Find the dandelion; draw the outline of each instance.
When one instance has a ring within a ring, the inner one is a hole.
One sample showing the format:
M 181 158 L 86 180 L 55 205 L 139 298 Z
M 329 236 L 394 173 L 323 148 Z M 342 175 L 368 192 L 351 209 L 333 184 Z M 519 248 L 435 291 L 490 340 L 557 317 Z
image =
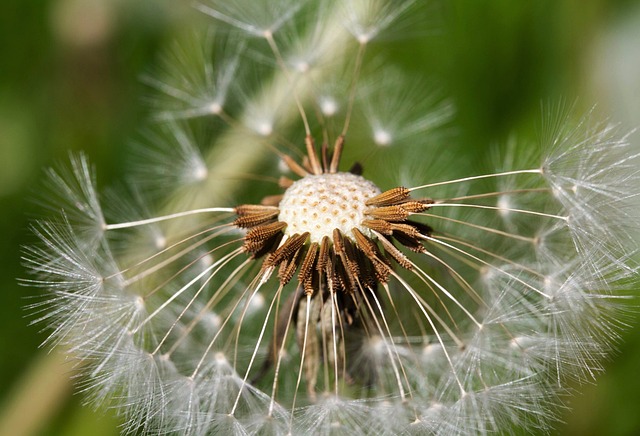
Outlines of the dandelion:
M 588 116 L 574 128 L 557 114 L 534 154 L 513 145 L 492 172 L 465 174 L 456 157 L 437 152 L 439 132 L 451 121 L 452 105 L 441 97 L 421 98 L 415 81 L 405 81 L 398 69 L 367 68 L 366 48 L 410 13 L 415 2 L 351 1 L 315 5 L 308 2 L 225 2 L 210 0 L 199 5 L 225 35 L 209 32 L 190 41 L 199 49 L 193 72 L 182 65 L 165 77 L 146 80 L 158 93 L 158 133 L 136 153 L 140 168 L 131 171 L 130 196 L 99 196 L 91 167 L 83 155 L 72 157 L 70 170 L 50 171 L 51 186 L 59 193 L 60 218 L 33 225 L 41 245 L 26 248 L 25 260 L 34 274 L 30 282 L 49 291 L 44 301 L 33 306 L 38 321 L 52 328 L 51 340 L 85 362 L 86 388 L 96 403 L 114 407 L 124 415 L 123 433 L 166 434 L 479 434 L 550 428 L 558 397 L 570 383 L 595 377 L 624 324 L 624 300 L 638 271 L 634 265 L 640 155 L 614 127 L 599 125 Z M 365 172 L 378 160 L 394 175 Z M 430 168 L 414 172 L 415 164 L 424 164 L 428 148 Z M 245 191 L 235 189 L 239 179 L 248 183 Z

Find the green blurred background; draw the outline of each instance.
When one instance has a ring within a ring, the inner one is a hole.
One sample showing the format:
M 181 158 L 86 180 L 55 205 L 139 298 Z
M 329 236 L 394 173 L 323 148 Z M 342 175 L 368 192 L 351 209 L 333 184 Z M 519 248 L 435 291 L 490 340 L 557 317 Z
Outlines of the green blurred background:
M 33 202 L 45 167 L 65 158 L 69 150 L 84 150 L 98 169 L 99 183 L 104 184 L 121 177 L 128 146 L 144 124 L 147 110 L 142 98 L 148 90 L 139 82 L 140 75 L 151 70 L 161 51 L 180 33 L 204 18 L 190 10 L 190 0 L 2 0 L 0 8 L 0 436 L 41 435 L 117 435 L 118 418 L 82 406 L 82 395 L 74 395 L 69 379 L 73 367 L 54 352 L 38 348 L 46 336 L 30 323 L 24 308 L 34 291 L 18 285 L 16 278 L 26 276 L 20 264 L 20 247 L 31 242 L 27 222 L 39 213 Z M 541 104 L 564 99 L 586 109 L 597 103 L 599 111 L 630 127 L 640 126 L 640 1 L 628 0 L 437 0 L 425 2 L 425 11 L 433 17 L 433 28 L 409 40 L 392 40 L 379 43 L 378 50 L 391 50 L 396 61 L 407 70 L 436 76 L 457 104 L 460 140 L 475 150 L 503 141 L 515 131 L 528 131 L 540 118 Z M 580 393 L 566 401 L 573 410 L 564 414 L 564 423 L 557 428 L 560 435 L 640 435 L 640 328 L 635 327 L 626 332 L 626 340 L 595 386 L 580 387 Z

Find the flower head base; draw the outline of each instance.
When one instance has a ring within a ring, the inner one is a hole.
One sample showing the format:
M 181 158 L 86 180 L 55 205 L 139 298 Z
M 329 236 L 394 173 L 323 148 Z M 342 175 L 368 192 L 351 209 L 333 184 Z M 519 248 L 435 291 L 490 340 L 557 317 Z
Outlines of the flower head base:
M 386 286 L 392 271 L 392 260 L 409 270 L 413 263 L 392 244 L 393 239 L 417 252 L 425 252 L 420 240 L 427 237 L 431 230 L 427 225 L 408 220 L 409 215 L 427 210 L 432 200 L 412 201 L 406 188 L 396 188 L 383 193 L 373 184 L 357 174 L 337 172 L 344 140 L 340 139 L 330 160 L 327 148 L 323 148 L 322 160 L 316 156 L 312 141 L 308 139 L 308 155 L 302 167 L 286 156 L 290 168 L 304 177 L 298 181 L 281 181 L 287 188 L 277 206 L 246 205 L 235 208 L 238 218 L 233 224 L 248 229 L 243 248 L 255 258 L 266 256 L 262 265 L 261 280 L 266 282 L 276 267 L 281 286 L 287 285 L 298 270 L 298 288 L 290 299 L 290 313 L 284 312 L 276 324 L 274 343 L 269 348 L 275 354 L 268 356 L 261 373 L 276 361 L 280 364 L 289 323 L 299 324 L 305 319 L 301 353 L 308 352 L 307 343 L 317 343 L 309 329 L 311 306 L 317 306 L 314 310 L 321 323 L 324 302 L 329 299 L 334 335 L 337 321 L 341 330 L 359 330 L 368 326 L 362 312 L 370 311 L 369 292 L 377 302 L 376 292 L 379 285 Z M 382 330 L 364 342 L 363 349 L 380 351 L 385 349 Z M 314 399 L 318 368 L 310 372 L 305 371 L 309 394 Z M 335 382 L 348 375 L 349 380 L 358 380 L 361 367 L 349 368 L 349 374 L 334 372 Z M 337 347 L 332 360 L 348 362 L 347 351 L 342 343 L 339 351 Z M 369 366 L 370 375 L 366 377 L 367 383 L 372 383 L 377 366 Z M 303 357 L 319 359 L 318 350 L 312 350 L 312 355 Z M 300 333 L 301 328 L 296 326 L 294 330 Z M 339 340 L 334 336 L 332 342 Z
M 372 183 L 360 176 L 349 173 L 336 173 L 332 174 L 309 175 L 291 185 L 284 194 L 279 206 L 280 211 L 279 220 L 287 223 L 286 234 L 290 236 L 291 234 L 309 232 L 311 242 L 321 242 L 324 236 L 331 237 L 333 230 L 337 229 L 353 240 L 354 236 L 352 229 L 356 228 L 360 231 L 369 232 L 362 224 L 367 208 L 366 202 L 380 193 L 379 189 Z
M 382 161 L 408 155 L 399 166 L 421 161 L 427 136 L 446 121 L 452 105 L 435 102 L 432 114 L 421 104 L 402 107 L 408 100 L 425 103 L 411 80 L 403 93 L 397 70 L 383 89 L 372 79 L 366 93 L 357 93 L 366 47 L 414 2 L 356 1 L 322 3 L 322 14 L 308 13 L 311 2 L 277 1 L 273 12 L 267 3 L 206 1 L 200 9 L 243 34 L 249 41 L 224 45 L 231 51 L 213 63 L 199 56 L 194 84 L 178 73 L 178 85 L 150 82 L 174 102 L 160 112 L 167 133 L 164 141 L 143 151 L 131 207 L 121 200 L 101 202 L 86 158 L 73 158 L 71 171 L 50 174 L 65 210 L 59 220 L 35 225 L 41 246 L 27 248 L 26 260 L 35 275 L 31 283 L 46 288 L 49 298 L 35 306 L 39 320 L 53 327 L 52 339 L 68 346 L 77 357 L 88 362 L 87 379 L 96 402 L 109 401 L 126 415 L 125 431 L 158 434 L 481 434 L 524 426 L 546 427 L 554 417 L 552 403 L 567 381 L 591 378 L 616 337 L 619 303 L 638 271 L 631 259 L 638 249 L 631 231 L 640 227 L 637 206 L 640 155 L 610 127 L 586 128 L 586 121 L 575 130 L 556 132 L 544 157 L 512 149 L 498 169 L 482 174 L 457 174 L 461 159 L 437 164 L 447 177 L 428 171 L 396 173 L 391 181 L 363 175 L 363 165 L 342 165 L 347 155 Z M 230 200 L 234 178 L 246 178 L 271 150 L 273 167 L 253 176 L 247 198 Z M 202 150 L 184 119 L 209 126 L 213 117 L 220 131 L 211 150 Z M 235 73 L 264 67 L 266 54 L 271 56 L 275 71 L 249 86 Z M 237 52 L 262 41 L 265 52 L 249 67 Z M 397 99 L 375 95 L 381 89 L 403 96 Z M 216 84 L 213 95 L 197 95 L 200 90 Z M 302 68 L 291 59 L 313 59 Z M 296 19 L 315 16 L 313 25 Z M 279 184 L 269 190 L 264 180 Z M 106 202 L 115 212 L 101 210 Z

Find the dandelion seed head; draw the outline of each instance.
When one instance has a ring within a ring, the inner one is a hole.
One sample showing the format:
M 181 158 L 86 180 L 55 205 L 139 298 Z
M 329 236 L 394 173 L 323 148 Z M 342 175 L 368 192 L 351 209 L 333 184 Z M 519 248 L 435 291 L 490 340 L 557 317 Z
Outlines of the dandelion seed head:
M 375 143 L 380 146 L 387 146 L 391 144 L 393 139 L 392 133 L 390 131 L 379 128 L 374 130 L 374 134 L 373 135 Z
M 163 58 L 159 77 L 150 74 L 143 77 L 144 82 L 157 92 L 151 98 L 151 104 L 159 109 L 155 119 L 166 122 L 175 122 L 181 120 L 218 117 L 222 115 L 226 106 L 229 102 L 229 96 L 242 80 L 240 56 L 244 49 L 244 42 L 209 31 L 210 32 L 195 32 L 181 45 L 174 47 L 170 54 Z
M 217 101 L 213 101 L 215 102 L 211 102 L 208 106 L 208 111 L 212 114 L 219 115 L 222 111 L 223 107 L 221 103 Z
M 166 239 L 163 235 L 159 234 L 155 236 L 154 240 L 154 244 L 157 249 L 162 249 L 166 247 Z
M 503 218 L 506 218 L 510 213 L 511 209 L 513 209 L 513 205 L 511 204 L 510 197 L 507 195 L 503 195 L 499 197 L 497 202 L 498 212 Z
M 371 232 L 368 228 L 362 225 L 368 207 L 366 202 L 381 192 L 373 183 L 360 176 L 348 173 L 337 173 L 333 174 L 311 175 L 297 181 L 286 190 L 279 206 L 280 211 L 279 220 L 287 224 L 286 235 L 309 233 L 311 242 L 321 242 L 324 237 L 332 238 L 334 230 L 338 229 L 343 234 L 353 238 L 352 230 L 356 228 L 370 237 Z
M 208 175 L 208 170 L 206 166 L 207 165 L 204 165 L 202 161 L 198 161 L 193 163 L 192 174 L 193 179 L 196 181 L 203 181 L 207 179 Z
M 134 204 L 129 207 L 135 207 L 141 213 L 148 209 L 149 200 L 162 196 L 169 190 L 182 188 L 195 185 L 207 179 L 208 175 L 207 167 L 198 144 L 203 138 L 188 130 L 183 123 L 171 121 L 163 125 L 147 139 L 136 147 L 133 161 L 137 176 L 135 186 L 132 187 Z M 115 205 L 122 208 L 121 201 L 113 201 Z M 133 213 L 129 212 L 126 216 L 130 217 Z
M 319 98 L 319 105 L 323 115 L 330 117 L 335 115 L 339 109 L 339 105 L 337 101 L 333 97 L 329 96 L 324 96 Z
M 59 211 L 61 206 L 65 211 L 65 220 L 74 225 L 76 233 L 81 233 L 81 238 L 89 244 L 95 244 L 103 238 L 106 223 L 97 190 L 96 181 L 89 162 L 84 153 L 77 156 L 70 154 L 70 165 L 61 167 L 56 170 L 50 168 L 47 172 L 47 182 L 46 193 L 41 200 L 45 207 Z
M 141 434 L 320 434 L 483 434 L 543 426 L 555 417 L 547 404 L 571 382 L 592 379 L 602 368 L 600 362 L 618 338 L 618 302 L 639 270 L 629 261 L 638 249 L 628 234 L 640 221 L 628 199 L 637 199 L 639 156 L 613 129 L 580 121 L 578 128 L 555 132 L 541 160 L 514 140 L 502 161 L 484 173 L 465 173 L 455 141 L 441 149 L 436 138 L 452 118 L 453 106 L 430 85 L 389 66 L 371 68 L 368 44 L 409 14 L 416 1 L 348 0 L 342 2 L 201 0 L 199 9 L 215 19 L 216 26 L 233 27 L 228 38 L 196 37 L 188 49 L 173 51 L 165 77 L 146 81 L 161 94 L 155 119 L 158 133 L 139 146 L 129 188 L 101 198 L 86 158 L 71 157 L 71 170 L 48 173 L 57 196 L 50 205 L 60 216 L 33 226 L 41 245 L 25 249 L 25 262 L 34 273 L 28 284 L 46 289 L 47 299 L 32 305 L 38 321 L 52 327 L 51 342 L 62 344 L 85 363 L 86 387 L 95 403 L 115 406 L 126 417 L 123 432 Z
M 256 119 L 252 120 L 248 123 L 248 127 L 255 131 L 258 134 L 264 137 L 270 136 L 273 132 L 273 125 L 272 121 L 264 119 L 262 120 Z

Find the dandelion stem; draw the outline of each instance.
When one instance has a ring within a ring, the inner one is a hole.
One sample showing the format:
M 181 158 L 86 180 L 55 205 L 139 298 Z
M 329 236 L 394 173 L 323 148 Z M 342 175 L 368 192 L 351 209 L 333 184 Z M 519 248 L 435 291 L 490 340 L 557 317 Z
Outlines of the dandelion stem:
M 245 268 L 251 261 L 250 257 L 237 267 L 234 270 L 218 288 L 212 297 L 208 300 L 206 304 L 197 314 L 182 332 L 180 336 L 173 344 L 169 350 L 164 354 L 168 356 L 172 355 L 179 346 L 185 340 L 205 314 L 209 312 L 217 300 L 224 297 L 234 285 L 228 286 L 232 282 L 236 283 L 240 279 L 237 276 L 241 270 Z M 222 325 L 218 330 L 219 331 L 223 329 Z
M 469 177 L 446 181 L 423 185 L 411 188 L 409 188 L 409 191 L 413 191 L 421 189 L 458 183 L 462 183 L 477 180 L 497 177 L 501 177 L 513 175 L 526 174 L 542 174 L 542 169 L 531 169 L 529 170 L 521 170 L 490 174 Z
M 269 407 L 268 416 L 272 417 L 276 399 L 277 385 L 278 383 L 282 360 L 285 351 L 286 343 L 286 338 L 288 337 L 289 329 L 292 323 L 293 314 L 297 306 L 296 304 L 292 304 L 288 316 L 284 333 L 282 336 L 282 343 L 280 347 L 278 347 L 278 354 L 276 367 L 274 372 L 274 376 L 272 388 L 272 392 Z M 275 319 L 278 320 L 278 311 L 280 307 L 281 292 L 279 292 L 277 296 L 277 302 Z M 274 331 L 274 336 L 277 335 Z
M 493 258 L 509 264 L 528 272 L 532 274 L 541 277 L 545 276 L 543 274 L 531 268 L 516 262 L 506 257 L 500 255 L 491 251 L 483 249 L 463 239 L 450 237 L 440 236 L 439 239 L 457 243 L 487 255 Z M 446 248 L 440 247 L 444 250 Z
M 518 189 L 503 191 L 498 191 L 479 194 L 468 195 L 450 198 L 441 200 L 443 202 L 459 201 L 462 200 L 483 198 L 494 197 L 504 195 L 508 195 L 528 193 L 546 193 L 551 192 L 551 188 L 531 188 L 529 189 Z
M 187 254 L 192 253 L 197 248 L 205 244 L 218 236 L 231 230 L 233 227 L 229 227 L 221 231 L 216 232 L 206 237 L 195 243 L 188 246 L 179 252 L 175 254 L 144 271 L 128 279 L 124 283 L 125 287 L 130 285 L 156 272 Z M 150 261 L 171 248 L 175 247 L 178 244 L 174 244 L 173 246 L 161 251 L 131 267 L 127 268 L 119 273 L 123 273 L 143 264 Z M 182 243 L 191 238 L 178 242 Z M 222 247 L 216 247 L 217 249 Z
M 250 372 L 254 362 L 266 330 L 271 313 L 280 294 L 281 294 L 283 287 L 284 286 L 280 285 L 276 293 L 275 298 L 273 298 L 268 310 L 261 328 L 260 333 L 258 337 L 250 360 L 237 396 L 234 405 L 231 410 L 230 415 L 234 415 L 239 403 L 242 393 L 247 381 Z
M 185 306 L 180 313 L 176 318 L 162 339 L 158 344 L 155 349 L 152 353 L 154 355 L 160 350 L 171 333 L 175 328 L 190 308 L 195 302 L 198 297 L 211 281 L 219 271 L 237 256 L 233 256 L 227 255 L 225 261 L 221 263 L 215 271 L 207 278 L 187 304 Z
M 417 265 L 411 261 L 412 273 L 428 287 L 440 304 L 453 324 L 457 326 L 448 308 L 442 299 L 441 295 L 435 290 L 431 282 L 425 279 L 426 274 L 420 275 L 414 270 L 418 269 Z M 453 332 L 431 306 L 421 297 L 417 295 L 416 296 L 412 296 L 418 304 L 422 304 L 441 325 L 459 346 L 463 346 L 465 344 L 460 340 L 459 340 Z M 385 237 L 374 230 L 373 232 L 379 239 Z M 391 299 L 390 293 L 389 298 Z
M 544 297 L 550 299 L 551 296 L 543 292 L 537 288 L 529 284 L 515 276 L 502 269 L 483 260 L 461 249 L 436 238 L 424 235 L 420 235 L 420 238 L 429 241 L 437 243 L 452 249 L 461 253 L 469 257 L 482 264 L 497 270 L 501 273 L 518 282 L 522 284 L 526 287 L 530 289 Z
M 182 239 L 166 247 L 150 256 L 143 259 L 138 262 L 118 271 L 117 272 L 105 277 L 105 280 L 112 279 L 132 270 L 168 252 L 174 248 L 196 238 L 208 233 L 230 225 L 227 224 L 213 227 L 207 227 L 206 229 Z M 189 250 L 196 248 L 204 242 L 202 241 L 207 241 L 218 235 L 222 234 L 222 232 L 216 232 L 215 234 L 209 235 L 196 243 L 193 244 L 186 249 Z
M 356 61 L 353 74 L 352 81 L 350 87 L 350 92 L 347 110 L 344 125 L 340 136 L 345 137 L 349 127 L 356 95 L 356 84 L 359 77 L 362 65 L 362 61 L 364 57 L 364 53 L 366 48 L 366 42 L 360 42 L 359 48 L 356 57 Z
M 306 297 L 306 311 L 305 320 L 304 337 L 303 344 L 301 352 L 300 369 L 299 368 L 296 384 L 296 389 L 294 390 L 294 394 L 291 408 L 292 412 L 290 416 L 289 426 L 291 431 L 293 424 L 293 419 L 295 407 L 297 399 L 297 395 L 298 391 L 301 381 L 302 373 L 304 369 L 304 362 L 305 360 L 307 343 L 310 314 L 311 299 L 311 295 L 307 294 Z
M 490 206 L 471 204 L 443 203 L 436 203 L 429 205 L 430 208 L 437 207 L 461 207 L 481 209 L 492 210 L 505 211 L 533 215 L 551 218 L 566 221 L 568 220 L 568 217 L 534 211 L 519 209 Z
M 239 239 L 232 240 L 214 247 L 213 249 L 193 260 L 185 265 L 177 271 L 170 277 L 152 290 L 143 295 L 145 299 L 147 299 L 161 290 L 173 280 L 186 271 L 199 261 L 203 259 L 205 256 L 210 255 L 217 251 L 234 244 L 239 242 L 243 239 L 239 238 Z M 137 281 L 146 276 L 144 272 L 131 279 L 127 280 L 126 285 L 129 285 Z
M 242 300 L 246 294 L 252 291 L 251 295 L 247 301 L 250 301 L 258 292 L 264 282 L 260 280 L 260 277 L 256 277 L 246 289 L 238 297 L 235 303 L 231 309 L 228 316 L 227 316 L 215 335 L 208 345 L 191 375 L 190 378 L 194 379 L 197 375 L 205 361 L 206 357 L 212 349 L 218 338 L 232 318 L 232 314 L 236 311 Z M 252 289 L 254 285 L 256 289 Z M 172 348 L 172 352 L 176 350 Z
M 396 357 L 401 366 L 402 365 L 396 345 L 393 341 L 391 331 L 379 301 L 372 288 L 367 287 L 368 290 L 375 302 L 386 329 L 388 340 L 386 339 L 379 321 L 372 308 L 368 298 L 364 298 L 371 313 L 374 321 L 381 336 L 381 340 L 383 341 L 388 354 L 389 354 L 389 358 L 398 386 L 400 396 L 404 401 L 406 394 L 395 359 Z M 402 371 L 406 382 L 408 382 L 404 368 L 402 366 Z M 393 346 L 393 354 L 389 344 L 389 340 Z
M 113 230 L 130 228 L 154 223 L 203 213 L 233 213 L 236 211 L 232 208 L 207 208 L 203 209 L 198 209 L 161 216 L 144 220 L 135 221 L 123 223 L 105 225 L 104 230 Z
M 459 224 L 473 228 L 502 236 L 514 239 L 532 243 L 535 241 L 534 238 L 528 237 L 507 232 L 471 223 L 466 221 L 458 220 L 453 218 L 437 215 L 432 214 L 416 213 L 416 215 L 425 216 Z
M 335 394 L 337 398 L 339 393 L 338 376 L 338 352 L 337 348 L 336 325 L 336 305 L 337 307 L 336 295 L 332 287 L 330 288 L 331 310 L 332 332 L 332 339 L 334 362 L 334 384 Z
M 207 274 L 224 262 L 230 257 L 237 256 L 242 252 L 241 247 L 228 254 L 207 268 L 179 290 L 176 292 L 159 307 L 150 315 L 139 325 L 132 331 L 133 334 L 137 333 L 140 329 L 156 316 L 163 310 L 173 301 L 177 298 L 194 284 Z
M 418 267 L 414 264 L 414 268 L 425 278 L 434 285 L 468 316 L 471 321 L 478 326 L 481 325 L 463 304 L 456 299 L 447 289 L 423 270 Z M 441 262 L 436 256 L 430 255 L 434 259 Z
M 462 395 L 464 395 L 466 392 L 459 378 L 452 361 L 441 336 L 431 318 L 422 305 L 418 304 L 419 308 L 420 308 L 431 327 L 438 341 L 441 346 L 452 372 L 452 374 L 456 381 L 460 389 Z M 401 284 L 410 294 L 418 303 L 418 299 L 414 289 L 396 273 L 392 271 L 391 273 Z
M 291 81 L 294 87 L 293 94 L 294 99 L 304 125 L 306 135 L 311 137 L 311 132 L 307 117 L 301 102 L 295 90 L 295 85 L 291 76 L 291 74 L 284 62 L 283 58 L 277 45 L 273 37 L 273 33 L 269 31 L 264 32 L 264 36 L 268 43 L 277 61 L 286 77 Z

